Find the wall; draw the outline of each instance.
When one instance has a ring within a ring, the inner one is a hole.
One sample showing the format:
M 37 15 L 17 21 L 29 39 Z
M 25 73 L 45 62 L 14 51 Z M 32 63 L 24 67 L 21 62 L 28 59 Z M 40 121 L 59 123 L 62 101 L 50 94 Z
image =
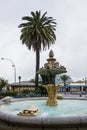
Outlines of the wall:
M 58 117 L 54 118 L 40 117 L 33 117 L 17 116 L 10 115 L 0 112 L 0 130 L 87 130 L 87 116 L 83 116 L 71 117 Z

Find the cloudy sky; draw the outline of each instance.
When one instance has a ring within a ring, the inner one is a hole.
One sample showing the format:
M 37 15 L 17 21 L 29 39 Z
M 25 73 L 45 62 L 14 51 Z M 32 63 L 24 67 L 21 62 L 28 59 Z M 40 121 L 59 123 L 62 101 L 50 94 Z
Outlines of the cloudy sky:
M 18 28 L 18 25 L 23 22 L 21 19 L 24 16 L 30 16 L 30 12 L 32 11 L 41 10 L 42 14 L 47 11 L 47 16 L 51 16 L 55 19 L 56 19 L 57 24 L 56 33 L 56 41 L 54 45 L 52 45 L 50 49 L 53 49 L 55 57 L 60 64 L 65 66 L 67 69 L 67 74 L 74 80 L 78 80 L 87 77 L 87 0 L 54 0 L 53 2 L 50 0 L 0 0 L 0 59 L 2 58 L 1 57 L 7 58 L 13 61 L 15 65 L 16 69 L 16 77 L 18 82 L 18 76 L 21 76 L 22 80 L 29 80 L 34 77 L 35 71 L 35 53 L 31 50 L 30 52 L 26 47 L 26 46 L 21 44 L 20 37 L 20 28 Z M 4 78 L 10 82 L 14 82 L 14 69 L 11 62 L 6 60 L 0 60 L 0 76 Z M 42 67 L 48 57 L 49 51 L 51 50 L 47 50 L 43 52 L 41 52 L 41 60 L 40 67 Z

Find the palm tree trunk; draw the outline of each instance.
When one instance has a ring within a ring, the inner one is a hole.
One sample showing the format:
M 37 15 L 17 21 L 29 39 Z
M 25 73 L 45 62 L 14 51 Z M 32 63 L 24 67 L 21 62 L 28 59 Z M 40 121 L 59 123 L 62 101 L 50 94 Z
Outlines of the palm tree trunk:
M 40 56 L 38 48 L 36 51 L 36 68 L 35 81 L 35 88 L 37 91 L 38 87 L 38 73 L 37 73 L 39 69 L 39 66 Z
M 66 95 L 66 81 L 64 81 L 65 93 Z

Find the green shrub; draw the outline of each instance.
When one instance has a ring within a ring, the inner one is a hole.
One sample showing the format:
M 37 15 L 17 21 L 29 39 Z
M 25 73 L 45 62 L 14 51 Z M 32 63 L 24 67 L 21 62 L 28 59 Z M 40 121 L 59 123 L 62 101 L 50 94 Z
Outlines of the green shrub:
M 27 90 L 22 90 L 22 92 L 20 93 L 25 94 L 29 94 L 31 90 L 29 90 L 25 89 Z
M 2 92 L 0 93 L 0 97 L 10 96 L 14 97 L 17 96 L 18 93 L 16 92 L 12 92 L 8 91 L 6 92 Z

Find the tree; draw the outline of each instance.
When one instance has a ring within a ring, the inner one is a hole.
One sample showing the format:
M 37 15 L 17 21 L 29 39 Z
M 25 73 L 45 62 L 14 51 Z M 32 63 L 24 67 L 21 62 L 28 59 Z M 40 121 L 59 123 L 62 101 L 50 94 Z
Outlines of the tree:
M 35 83 L 35 79 L 31 79 L 29 82 Z
M 6 86 L 7 85 L 7 81 L 5 79 L 1 78 L 0 79 L 0 93 L 2 89 L 2 88 Z
M 45 50 L 46 50 L 47 47 L 49 50 L 50 45 L 55 43 L 56 37 L 55 32 L 56 24 L 55 19 L 51 18 L 53 17 L 48 17 L 46 16 L 47 12 L 45 12 L 41 17 L 41 11 L 37 11 L 35 12 L 31 12 L 31 16 L 26 16 L 22 17 L 22 20 L 26 20 L 28 22 L 20 24 L 18 27 L 23 29 L 21 29 L 21 34 L 20 39 L 22 42 L 22 44 L 24 44 L 29 48 L 27 49 L 31 50 L 31 47 L 36 53 L 36 67 L 35 82 L 35 86 L 37 90 L 38 87 L 38 73 L 37 73 L 39 69 L 40 63 L 40 53 L 42 49 Z
M 65 90 L 66 88 L 66 82 L 69 78 L 69 76 L 65 75 L 64 75 L 60 76 L 60 77 L 64 84 Z

